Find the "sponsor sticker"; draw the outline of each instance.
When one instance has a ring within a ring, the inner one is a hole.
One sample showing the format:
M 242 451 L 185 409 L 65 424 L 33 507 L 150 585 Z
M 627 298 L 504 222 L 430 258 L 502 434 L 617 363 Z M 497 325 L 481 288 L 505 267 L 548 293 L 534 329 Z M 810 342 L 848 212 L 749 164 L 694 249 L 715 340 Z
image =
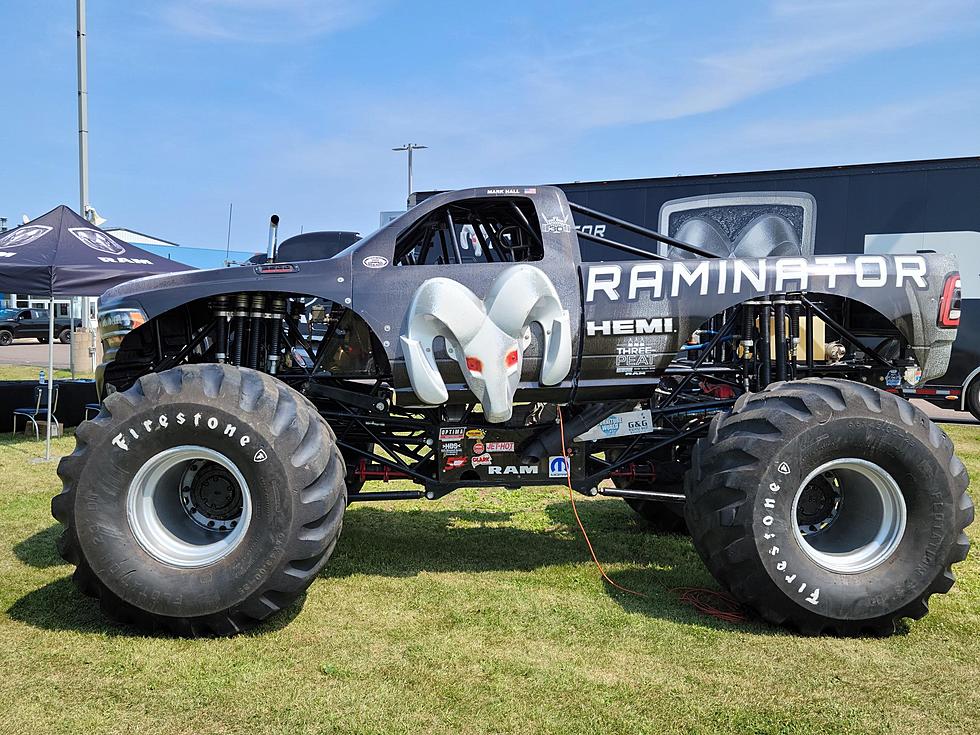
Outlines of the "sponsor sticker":
M 466 427 L 441 427 L 439 434 L 439 441 L 461 441 L 466 433 Z
M 485 447 L 483 443 L 478 440 L 473 446 L 473 452 L 478 455 L 483 454 L 485 450 Z
M 491 452 L 515 452 L 515 442 L 486 442 L 486 451 Z
M 389 263 L 389 260 L 382 256 L 375 255 L 366 257 L 362 260 L 362 264 L 366 267 L 372 269 L 378 269 L 386 267 Z
M 553 456 L 549 458 L 549 478 L 567 478 L 569 474 L 569 470 L 568 459 L 563 456 Z
M 481 429 L 472 429 L 465 431 L 465 435 L 467 439 L 481 440 L 485 438 L 486 432 Z
M 462 442 L 458 441 L 451 441 L 441 443 L 441 451 L 443 455 L 457 455 L 462 454 Z
M 582 434 L 576 437 L 574 441 L 585 441 L 646 433 L 652 430 L 653 426 L 651 411 L 647 409 L 613 414 Z
M 471 462 L 473 467 L 489 465 L 492 463 L 492 458 L 490 454 L 484 454 L 472 457 Z
M 888 387 L 897 387 L 901 385 L 902 381 L 901 373 L 896 368 L 886 373 L 885 382 Z
M 467 456 L 452 456 L 446 458 L 445 462 L 444 471 L 449 471 L 459 469 L 465 466 L 467 462 Z
M 616 345 L 615 368 L 617 373 L 628 376 L 635 376 L 646 375 L 654 370 L 656 361 L 656 352 L 653 346 L 640 340 L 627 340 Z

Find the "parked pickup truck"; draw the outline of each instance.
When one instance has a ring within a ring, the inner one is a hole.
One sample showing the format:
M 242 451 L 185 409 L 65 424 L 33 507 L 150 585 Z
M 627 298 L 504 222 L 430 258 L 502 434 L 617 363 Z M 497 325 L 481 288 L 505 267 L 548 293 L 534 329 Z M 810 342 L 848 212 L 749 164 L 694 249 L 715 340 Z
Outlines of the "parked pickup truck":
M 265 264 L 156 276 L 116 286 L 100 298 L 100 335 L 106 359 L 96 375 L 104 398 L 99 416 L 77 428 L 77 450 L 60 461 L 63 492 L 52 500 L 53 515 L 65 525 L 59 548 L 79 586 L 115 618 L 188 635 L 235 634 L 298 600 L 329 562 L 348 502 L 440 498 L 458 488 L 546 486 L 624 499 L 645 518 L 680 517 L 711 573 L 743 604 L 766 620 L 811 633 L 891 633 L 900 619 L 923 617 L 930 595 L 947 592 L 970 546 L 963 529 L 974 519 L 967 474 L 945 433 L 909 402 L 885 389 L 937 378 L 946 370 L 959 319 L 959 275 L 953 258 L 938 253 L 729 258 L 568 202 L 557 187 L 485 187 L 436 195 L 329 259 Z M 575 214 L 605 221 L 672 247 L 668 256 L 576 230 Z M 602 260 L 582 261 L 581 242 L 596 241 L 611 251 Z M 344 550 L 349 566 L 371 551 L 351 543 Z M 303 335 L 303 321 L 324 326 L 316 345 Z M 384 545 L 384 527 L 371 540 Z
M 10 345 L 15 339 L 28 338 L 36 338 L 38 342 L 47 343 L 49 335 L 49 313 L 47 309 L 20 308 L 0 309 L 0 346 Z M 71 330 L 71 323 L 68 317 L 56 317 L 54 333 L 57 339 L 62 343 L 66 344 L 70 342 Z

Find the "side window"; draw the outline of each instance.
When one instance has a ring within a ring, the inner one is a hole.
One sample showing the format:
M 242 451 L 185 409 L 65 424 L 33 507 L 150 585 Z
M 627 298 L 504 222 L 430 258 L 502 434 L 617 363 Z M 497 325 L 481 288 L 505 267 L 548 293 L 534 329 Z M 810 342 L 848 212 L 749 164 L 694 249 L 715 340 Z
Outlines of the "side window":
M 395 248 L 395 266 L 537 261 L 543 258 L 543 243 L 536 213 L 531 200 L 526 198 L 494 198 L 470 199 L 445 205 L 415 223 L 398 237 Z

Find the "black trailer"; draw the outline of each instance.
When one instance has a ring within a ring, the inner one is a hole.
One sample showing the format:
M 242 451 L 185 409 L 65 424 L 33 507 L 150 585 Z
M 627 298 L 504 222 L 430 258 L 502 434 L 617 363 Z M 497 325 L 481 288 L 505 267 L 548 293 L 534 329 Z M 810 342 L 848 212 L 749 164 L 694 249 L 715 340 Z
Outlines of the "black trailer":
M 980 419 L 980 157 L 960 158 L 688 176 L 566 183 L 559 184 L 570 201 L 709 249 L 722 256 L 747 257 L 934 251 L 953 254 L 958 258 L 964 300 L 959 331 L 946 375 L 914 389 L 892 386 L 893 391 L 960 410 L 969 410 Z M 576 227 L 583 235 L 611 239 L 645 249 L 650 247 L 650 241 L 620 226 L 578 215 Z M 592 241 L 582 243 L 583 260 L 607 260 L 609 250 Z M 435 192 L 420 192 L 415 199 L 420 202 Z M 670 254 L 669 246 L 661 245 L 661 253 Z M 641 257 L 620 253 L 621 258 Z

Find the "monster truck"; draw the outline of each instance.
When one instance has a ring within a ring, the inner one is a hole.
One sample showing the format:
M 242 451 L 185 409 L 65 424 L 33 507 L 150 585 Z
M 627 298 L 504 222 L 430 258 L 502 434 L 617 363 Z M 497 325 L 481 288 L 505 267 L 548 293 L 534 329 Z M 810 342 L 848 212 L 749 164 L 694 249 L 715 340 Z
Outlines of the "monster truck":
M 967 475 L 946 434 L 892 390 L 943 374 L 956 331 L 959 290 L 955 264 L 945 255 L 929 254 L 728 259 L 569 202 L 559 189 L 543 186 L 473 189 L 436 195 L 330 259 L 257 265 L 152 277 L 119 286 L 103 295 L 99 320 L 106 361 L 99 370 L 102 411 L 77 429 L 77 449 L 58 466 L 65 488 L 52 502 L 53 515 L 65 525 L 59 551 L 76 566 L 75 581 L 115 618 L 190 635 L 233 634 L 296 602 L 328 561 L 339 538 L 346 505 L 356 501 L 438 498 L 460 487 L 567 485 L 582 494 L 677 505 L 709 570 L 731 594 L 766 620 L 810 633 L 890 633 L 899 619 L 924 616 L 930 595 L 948 591 L 969 548 L 964 529 L 973 519 Z M 610 223 L 620 240 L 575 231 L 574 213 Z M 582 263 L 578 238 L 592 239 L 610 250 L 609 261 Z M 398 479 L 397 490 L 373 483 Z

